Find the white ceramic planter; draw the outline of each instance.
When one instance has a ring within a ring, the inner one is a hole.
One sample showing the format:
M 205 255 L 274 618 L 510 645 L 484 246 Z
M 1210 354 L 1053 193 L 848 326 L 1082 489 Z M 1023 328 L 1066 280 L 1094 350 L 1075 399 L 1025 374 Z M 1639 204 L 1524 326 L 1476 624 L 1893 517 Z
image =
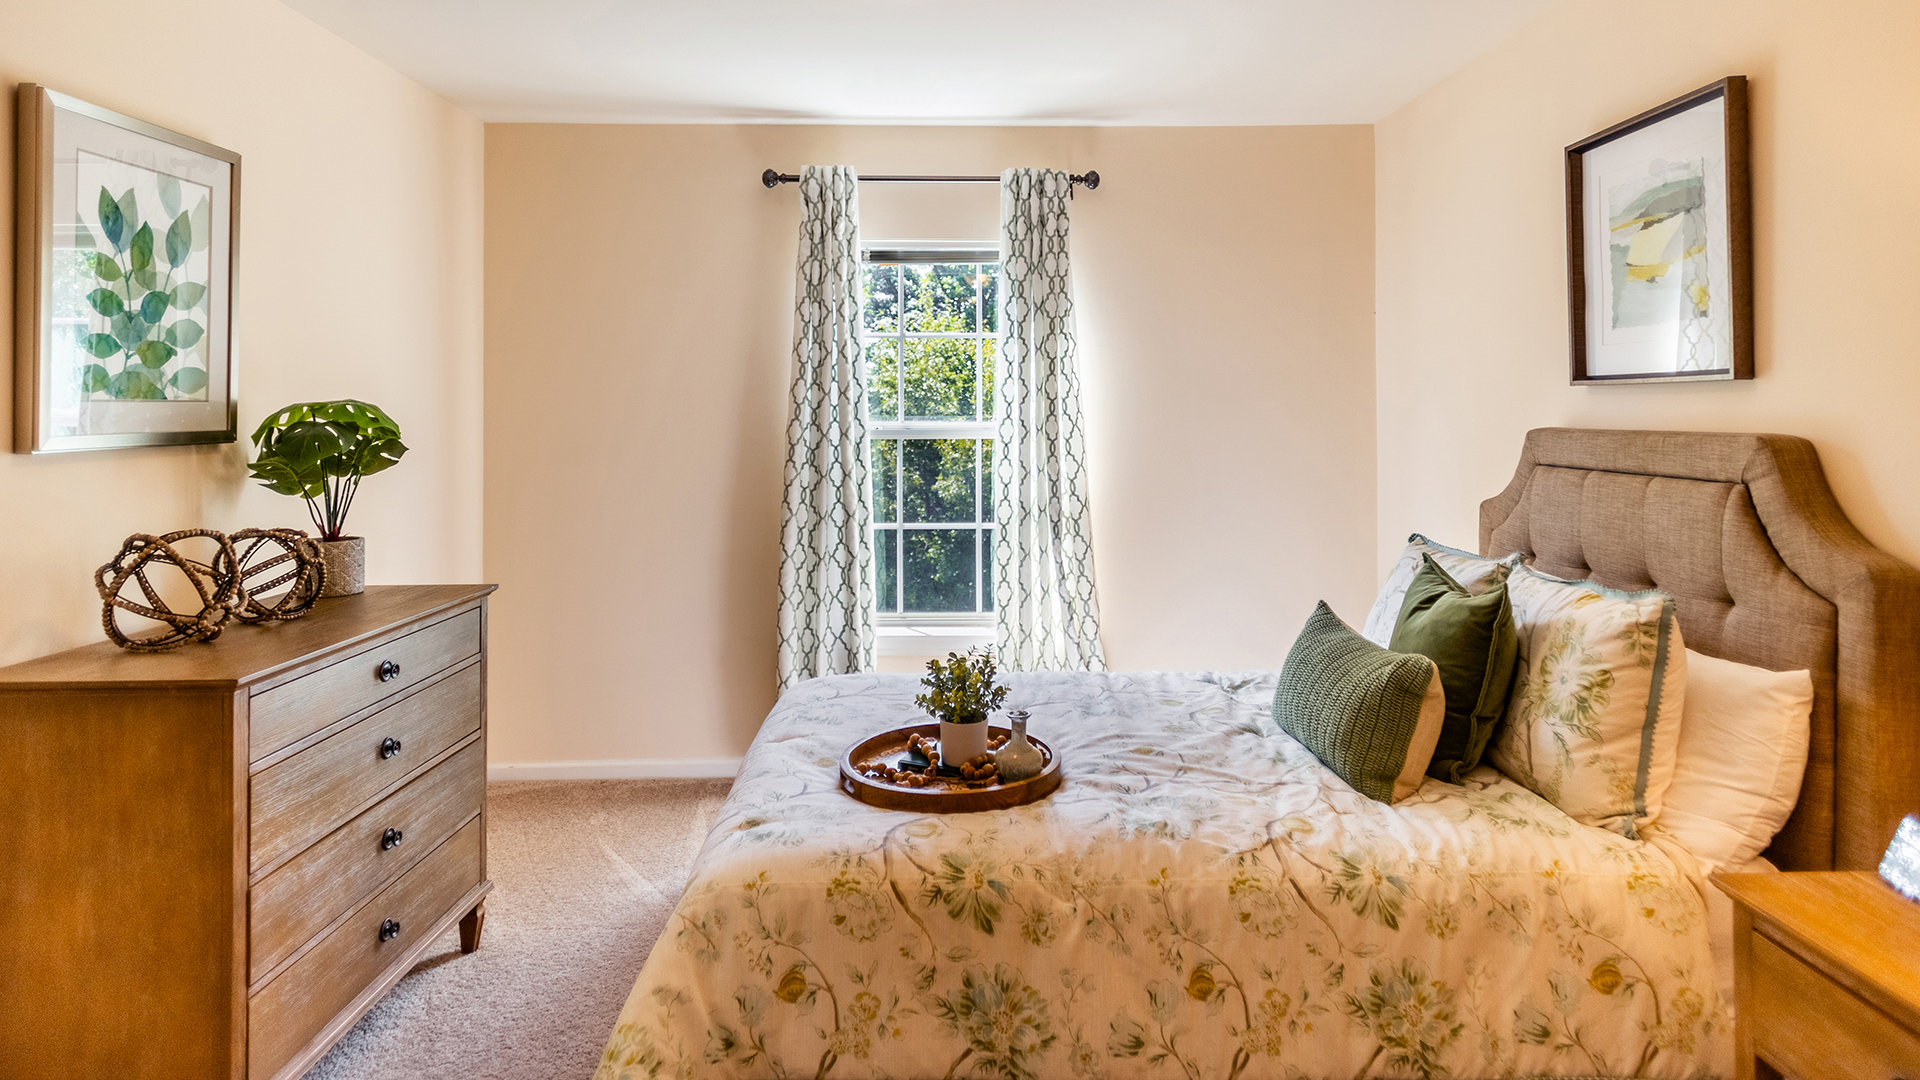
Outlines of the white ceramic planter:
M 345 537 L 337 541 L 320 541 L 319 545 L 325 570 L 325 578 L 321 597 L 334 597 L 360 594 L 364 591 L 365 541 L 360 537 Z
M 954 723 L 942 720 L 940 724 L 940 752 L 943 766 L 956 768 L 966 761 L 987 752 L 988 730 L 989 724 L 983 720 L 971 723 Z

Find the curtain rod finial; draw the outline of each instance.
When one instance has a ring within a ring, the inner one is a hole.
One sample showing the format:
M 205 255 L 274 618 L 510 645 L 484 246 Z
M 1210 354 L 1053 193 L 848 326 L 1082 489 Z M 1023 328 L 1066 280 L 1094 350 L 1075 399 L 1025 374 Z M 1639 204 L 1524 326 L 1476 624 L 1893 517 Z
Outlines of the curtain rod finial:
M 780 184 L 780 174 L 774 168 L 768 168 L 761 174 L 761 181 L 765 187 L 770 189 L 775 188 Z
M 1084 176 L 1082 182 L 1090 190 L 1097 190 L 1100 183 L 1100 177 L 1097 171 L 1089 170 Z

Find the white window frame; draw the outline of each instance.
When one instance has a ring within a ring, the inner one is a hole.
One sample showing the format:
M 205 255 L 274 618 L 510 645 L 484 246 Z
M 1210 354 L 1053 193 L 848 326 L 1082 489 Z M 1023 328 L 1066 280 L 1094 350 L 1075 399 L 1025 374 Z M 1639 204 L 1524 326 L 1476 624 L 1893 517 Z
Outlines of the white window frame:
M 997 435 L 997 420 L 899 420 L 869 418 L 869 441 L 921 439 L 965 439 L 975 441 L 975 516 L 969 522 L 905 522 L 904 517 L 904 452 L 896 455 L 893 523 L 874 523 L 876 558 L 881 550 L 877 538 L 880 529 L 896 530 L 902 534 L 896 548 L 898 598 L 904 608 L 905 532 L 916 530 L 967 528 L 976 529 L 975 586 L 976 604 L 984 598 L 991 572 L 990 551 L 979 531 L 984 521 L 981 442 Z M 992 641 L 995 616 L 991 606 L 979 612 L 874 612 L 880 654 L 921 654 L 931 645 L 966 644 Z M 1000 262 L 997 241 L 862 240 L 862 263 L 915 263 L 920 264 Z M 997 341 L 998 332 L 907 332 L 903 310 L 890 337 L 897 341 L 896 357 L 904 358 L 908 338 L 948 337 Z M 984 376 L 975 380 L 975 416 L 983 413 Z M 862 349 L 880 338 L 862 330 Z M 976 326 L 984 326 L 984 309 L 977 316 Z

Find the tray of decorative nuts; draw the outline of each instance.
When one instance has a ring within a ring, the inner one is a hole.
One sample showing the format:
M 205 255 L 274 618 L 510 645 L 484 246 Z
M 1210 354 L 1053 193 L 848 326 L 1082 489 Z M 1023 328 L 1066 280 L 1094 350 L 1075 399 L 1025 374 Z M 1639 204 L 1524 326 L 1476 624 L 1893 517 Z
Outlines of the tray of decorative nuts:
M 943 813 L 968 812 L 1007 808 L 1043 799 L 1057 789 L 1062 779 L 1057 756 L 1043 740 L 1028 736 L 1046 761 L 1040 774 L 1011 784 L 1000 783 L 989 752 L 955 767 L 939 765 L 938 722 L 893 729 L 853 745 L 843 757 L 840 765 L 842 790 L 858 800 L 887 809 Z M 1011 735 L 1007 729 L 989 729 L 989 746 L 995 749 Z

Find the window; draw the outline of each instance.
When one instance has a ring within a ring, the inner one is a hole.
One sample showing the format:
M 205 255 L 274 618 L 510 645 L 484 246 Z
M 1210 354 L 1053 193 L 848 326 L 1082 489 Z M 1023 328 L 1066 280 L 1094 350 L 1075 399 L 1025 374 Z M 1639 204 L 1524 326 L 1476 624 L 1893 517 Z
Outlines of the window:
M 997 320 L 998 255 L 992 249 L 874 247 L 865 251 L 863 323 L 870 401 L 877 612 L 891 620 L 989 625 L 992 621 L 992 379 Z

